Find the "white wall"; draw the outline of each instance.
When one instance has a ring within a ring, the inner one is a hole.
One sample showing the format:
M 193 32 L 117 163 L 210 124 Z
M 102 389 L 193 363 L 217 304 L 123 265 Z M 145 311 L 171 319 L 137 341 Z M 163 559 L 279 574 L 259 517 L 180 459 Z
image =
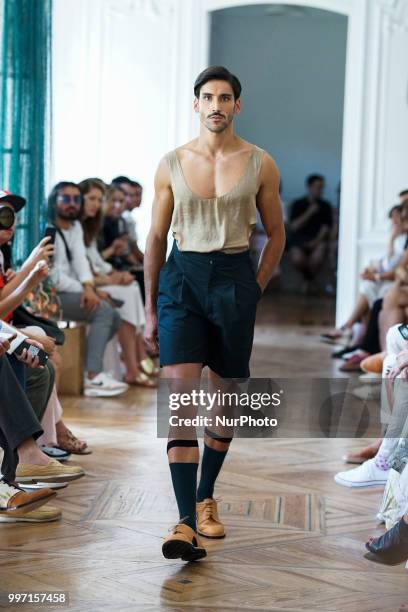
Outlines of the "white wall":
M 173 145 L 169 114 L 173 75 L 173 64 L 171 51 L 174 32 L 174 13 L 172 0 L 54 0 L 53 76 L 53 169 L 51 181 L 68 180 L 78 181 L 86 177 L 97 176 L 107 181 L 119 174 L 129 175 L 145 186 L 143 205 L 137 216 L 139 233 L 143 244 L 150 221 L 150 210 L 153 193 L 153 176 L 160 158 Z
M 347 30 L 347 16 L 314 9 L 293 10 L 289 7 L 281 13 L 270 12 L 270 5 L 246 6 L 212 12 L 211 30 L 210 63 L 225 65 L 239 76 L 243 85 L 242 113 L 235 123 L 239 134 L 269 151 L 276 160 L 281 172 L 283 187 L 282 198 L 289 202 L 304 193 L 304 178 L 314 172 L 323 173 L 327 179 L 326 196 L 335 204 L 337 200 L 337 188 L 340 180 L 343 120 L 344 84 Z

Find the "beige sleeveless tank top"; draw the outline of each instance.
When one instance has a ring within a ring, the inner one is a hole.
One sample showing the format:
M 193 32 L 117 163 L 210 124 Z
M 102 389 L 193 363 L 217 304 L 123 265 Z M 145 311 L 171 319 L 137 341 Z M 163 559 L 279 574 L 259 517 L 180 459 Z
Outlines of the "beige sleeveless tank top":
M 240 252 L 248 249 L 250 237 L 256 224 L 256 196 L 258 184 L 258 179 L 264 151 L 254 145 L 245 171 L 238 182 L 227 194 L 212 198 L 202 198 L 193 193 L 189 187 L 184 176 L 181 164 L 175 151 L 170 152 L 166 157 L 170 172 L 172 189 L 174 198 L 174 207 L 171 225 L 171 230 L 180 251 L 192 251 L 201 252 L 222 251 L 228 253 Z

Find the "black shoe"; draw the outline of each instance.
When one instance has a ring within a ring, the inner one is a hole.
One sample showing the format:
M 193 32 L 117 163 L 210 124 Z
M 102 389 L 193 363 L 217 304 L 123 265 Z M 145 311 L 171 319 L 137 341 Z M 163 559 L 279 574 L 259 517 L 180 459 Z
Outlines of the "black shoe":
M 366 544 L 366 549 L 372 553 L 364 556 L 369 560 L 389 565 L 395 565 L 403 563 L 408 560 L 408 525 L 402 517 L 397 524 L 383 535 Z
M 342 358 L 344 354 L 355 350 L 359 348 L 357 347 L 353 347 L 347 346 L 337 351 L 332 352 L 331 357 L 334 359 L 338 358 Z

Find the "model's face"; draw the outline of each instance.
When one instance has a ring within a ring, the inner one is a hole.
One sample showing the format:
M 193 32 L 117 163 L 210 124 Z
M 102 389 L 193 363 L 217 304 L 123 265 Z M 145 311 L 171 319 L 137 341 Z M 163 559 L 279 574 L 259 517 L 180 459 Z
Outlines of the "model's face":
M 56 211 L 59 218 L 66 220 L 76 220 L 79 216 L 82 198 L 78 187 L 69 186 L 59 190 L 56 201 Z
M 0 246 L 1 246 L 8 243 L 13 237 L 15 232 L 16 224 L 16 217 L 15 215 L 14 224 L 8 229 L 0 229 Z M 7 208 L 14 212 L 14 207 L 6 202 L 1 202 L 1 207 L 3 208 Z
M 130 186 L 131 200 L 131 206 L 130 210 L 140 207 L 141 204 L 143 191 L 141 187 L 134 187 Z
M 107 203 L 106 214 L 107 215 L 115 218 L 119 218 L 122 214 L 125 209 L 125 197 L 124 193 L 120 190 L 115 190 L 111 195 Z
M 91 189 L 88 193 L 83 196 L 84 204 L 84 212 L 85 218 L 93 218 L 97 215 L 101 208 L 103 203 L 103 194 L 101 190 L 95 187 Z
M 321 198 L 322 195 L 324 190 L 325 185 L 323 180 L 315 180 L 309 187 L 309 193 L 312 198 L 317 198 L 315 199 Z
M 240 100 L 235 100 L 231 85 L 225 81 L 215 80 L 205 83 L 201 88 L 199 98 L 195 98 L 194 103 L 194 111 L 200 115 L 200 123 L 204 126 L 211 132 L 216 133 L 221 133 L 232 123 L 234 115 L 240 114 Z

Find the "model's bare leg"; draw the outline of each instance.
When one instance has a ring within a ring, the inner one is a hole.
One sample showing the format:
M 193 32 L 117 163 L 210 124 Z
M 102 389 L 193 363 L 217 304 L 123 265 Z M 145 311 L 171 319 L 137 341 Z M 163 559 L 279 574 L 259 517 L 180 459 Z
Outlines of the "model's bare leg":
M 195 427 L 170 427 L 167 453 L 173 485 L 179 511 L 180 522 L 185 523 L 196 532 L 196 503 L 197 471 L 199 460 L 199 451 Z M 202 363 L 186 363 L 166 366 L 163 369 L 164 378 L 170 380 L 169 385 L 172 393 L 187 393 L 196 388 L 201 378 Z M 187 418 L 194 417 L 198 410 L 192 406 L 182 406 L 177 412 L 178 417 Z

